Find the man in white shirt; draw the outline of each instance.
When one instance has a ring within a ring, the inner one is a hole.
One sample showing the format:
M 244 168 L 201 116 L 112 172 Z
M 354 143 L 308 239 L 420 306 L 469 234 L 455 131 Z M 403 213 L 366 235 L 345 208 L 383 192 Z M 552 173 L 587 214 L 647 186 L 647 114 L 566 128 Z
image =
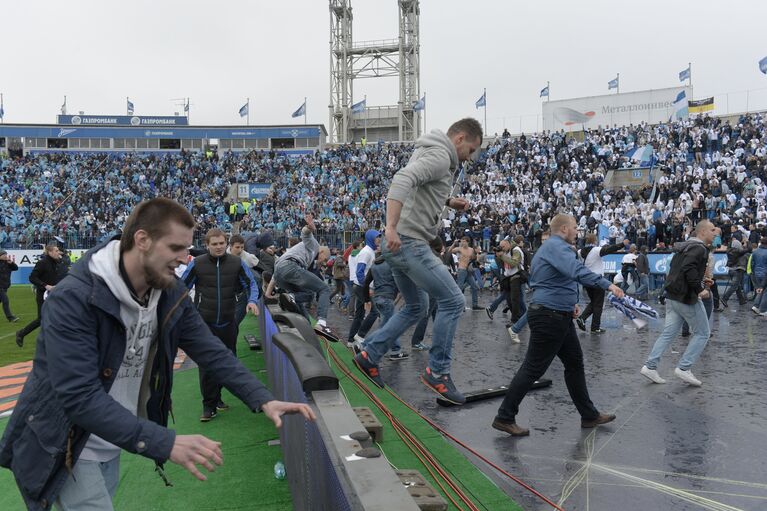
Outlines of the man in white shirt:
M 637 249 L 636 245 L 632 244 L 629 248 L 629 252 L 623 257 L 621 267 L 621 275 L 623 280 L 621 287 L 625 292 L 629 286 L 628 277 L 630 273 L 632 280 L 636 288 L 639 284 L 639 277 L 636 269 Z

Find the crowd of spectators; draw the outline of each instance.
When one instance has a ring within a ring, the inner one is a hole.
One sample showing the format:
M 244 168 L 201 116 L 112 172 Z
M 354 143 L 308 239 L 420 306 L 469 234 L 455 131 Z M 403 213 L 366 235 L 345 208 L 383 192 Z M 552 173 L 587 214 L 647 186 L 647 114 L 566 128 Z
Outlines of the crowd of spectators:
M 558 211 L 574 214 L 582 231 L 600 232 L 654 249 L 684 239 L 698 219 L 708 218 L 723 229 L 723 243 L 734 233 L 744 241 L 754 241 L 767 232 L 767 132 L 764 114 L 751 114 L 732 122 L 706 116 L 663 124 L 594 129 L 581 133 L 550 132 L 512 137 L 506 132 L 489 142 L 477 162 L 468 163 L 460 174 L 464 194 L 473 204 L 467 213 L 452 212 L 444 221 L 443 237 L 449 241 L 468 234 L 487 249 L 505 235 L 523 234 L 535 248 L 549 220 Z M 319 237 L 338 245 L 369 228 L 380 228 L 384 217 L 385 198 L 392 175 L 408 161 L 414 145 L 371 144 L 364 147 L 351 145 L 325 149 L 310 155 L 289 158 L 270 152 L 213 155 L 197 152 L 157 155 L 52 153 L 0 158 L 0 248 L 28 247 L 56 236 L 66 238 L 69 246 L 86 248 L 117 232 L 135 203 L 158 195 L 176 199 L 190 209 L 203 232 L 215 225 L 229 232 L 235 225 L 245 232 L 272 231 L 278 240 L 297 235 L 305 211 L 315 213 Z M 654 147 L 654 168 L 659 169 L 658 182 L 636 189 L 606 190 L 603 182 L 609 170 L 635 165 L 625 153 L 649 143 Z M 271 193 L 264 199 L 247 203 L 230 203 L 226 197 L 233 183 L 272 182 Z M 343 238 L 336 235 L 342 232 L 353 233 Z

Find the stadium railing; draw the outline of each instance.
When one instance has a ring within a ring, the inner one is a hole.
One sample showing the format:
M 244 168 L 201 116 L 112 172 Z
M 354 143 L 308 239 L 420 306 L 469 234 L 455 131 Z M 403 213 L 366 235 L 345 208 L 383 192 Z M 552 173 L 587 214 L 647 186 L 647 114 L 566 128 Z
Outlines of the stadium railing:
M 270 388 L 278 400 L 310 403 L 318 418 L 312 423 L 299 416 L 283 416 L 284 424 L 280 431 L 280 442 L 295 511 L 324 509 L 337 511 L 354 510 L 393 509 L 407 511 L 417 511 L 418 507 L 386 459 L 372 444 L 370 437 L 339 388 L 338 380 L 326 361 L 325 355 L 308 322 L 301 316 L 282 313 L 278 306 L 261 305 L 260 329 Z

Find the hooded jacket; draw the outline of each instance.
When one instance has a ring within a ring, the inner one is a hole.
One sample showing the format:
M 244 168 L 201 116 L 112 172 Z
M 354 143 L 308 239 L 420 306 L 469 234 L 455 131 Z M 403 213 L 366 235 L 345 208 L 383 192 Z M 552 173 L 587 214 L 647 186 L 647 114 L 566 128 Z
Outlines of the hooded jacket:
M 11 273 L 18 270 L 18 266 L 15 262 L 9 261 L 0 261 L 0 289 L 6 290 L 10 287 L 11 279 Z
M 356 264 L 354 270 L 355 279 L 354 283 L 360 285 L 364 285 L 366 275 L 375 260 L 375 253 L 377 249 L 375 240 L 381 235 L 379 231 L 372 229 L 365 232 L 365 245 L 356 256 Z
M 699 293 L 704 289 L 703 280 L 709 252 L 707 248 L 699 238 L 691 237 L 686 241 L 676 243 L 673 248 L 674 253 L 670 265 L 670 269 L 665 286 L 667 298 L 690 305 L 697 302 Z
M 101 244 L 85 254 L 50 295 L 46 303 L 33 366 L 0 442 L 0 466 L 12 469 L 26 506 L 34 511 L 50 509 L 91 434 L 96 434 L 124 450 L 150 458 L 161 464 L 168 459 L 175 440 L 175 432 L 167 428 L 171 402 L 173 365 L 177 350 L 181 348 L 254 411 L 274 398 L 258 379 L 238 361 L 234 354 L 212 335 L 188 298 L 188 292 L 180 281 L 173 287 L 161 291 L 157 306 L 156 356 L 147 368 L 148 393 L 145 408 L 136 415 L 108 396 L 125 356 L 128 340 L 121 316 L 121 303 L 103 279 L 90 271 L 89 264 L 92 256 L 107 244 Z
M 397 230 L 400 234 L 429 242 L 436 237 L 442 224 L 440 216 L 446 201 L 450 196 L 453 184 L 453 174 L 459 163 L 455 147 L 446 134 L 438 130 L 433 130 L 416 140 L 415 149 L 407 165 L 396 173 L 392 180 L 387 198 L 401 202 L 403 206 Z

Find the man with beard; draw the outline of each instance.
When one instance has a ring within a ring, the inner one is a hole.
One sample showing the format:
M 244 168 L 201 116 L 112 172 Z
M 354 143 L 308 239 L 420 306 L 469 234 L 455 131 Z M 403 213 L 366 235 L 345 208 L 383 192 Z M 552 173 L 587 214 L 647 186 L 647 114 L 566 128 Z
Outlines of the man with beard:
M 169 199 L 157 198 L 139 204 L 127 220 L 120 240 L 113 239 L 92 249 L 74 265 L 69 276 L 59 284 L 47 301 L 33 367 L 0 442 L 0 466 L 11 468 L 27 508 L 38 510 L 48 509 L 55 503 L 61 509 L 110 509 L 119 480 L 119 457 L 121 449 L 153 459 L 161 476 L 163 464 L 168 460 L 180 465 L 200 480 L 206 479 L 196 465 L 202 465 L 210 471 L 223 463 L 221 444 L 200 435 L 179 435 L 167 428 L 175 353 L 180 347 L 254 411 L 262 411 L 280 428 L 283 414 L 300 413 L 309 420 L 315 417 L 308 405 L 276 401 L 270 393 L 208 329 L 188 297 L 188 290 L 175 276 L 174 269 L 185 262 L 193 237 L 194 219 L 184 207 Z
M 62 257 L 62 254 L 57 244 L 54 242 L 46 245 L 45 252 L 35 265 L 30 275 L 29 280 L 34 286 L 37 306 L 37 318 L 15 333 L 16 344 L 21 348 L 23 344 L 25 336 L 41 326 L 42 308 L 43 304 L 46 298 L 46 293 L 51 291 L 59 281 L 63 277 L 59 271 L 58 267 Z
M 208 253 L 199 256 L 191 261 L 182 278 L 189 288 L 195 285 L 195 304 L 200 314 L 212 333 L 217 337 L 235 354 L 239 323 L 236 317 L 238 296 L 241 301 L 246 299 L 244 291 L 248 290 L 246 312 L 258 314 L 258 287 L 247 263 L 239 256 L 226 253 L 227 243 L 225 233 L 216 227 L 206 232 L 205 241 Z M 217 411 L 223 411 L 229 408 L 221 399 L 221 385 L 201 367 L 199 373 L 201 393 L 203 398 L 203 412 L 200 418 L 201 422 L 207 422 L 216 416 Z

